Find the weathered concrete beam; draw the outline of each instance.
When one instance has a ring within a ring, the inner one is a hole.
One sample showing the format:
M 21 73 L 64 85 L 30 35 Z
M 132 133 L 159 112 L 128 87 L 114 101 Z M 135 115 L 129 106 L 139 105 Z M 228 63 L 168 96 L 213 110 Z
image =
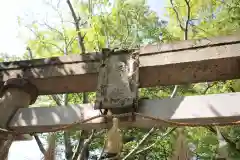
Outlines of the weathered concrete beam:
M 144 100 L 140 101 L 139 113 L 153 117 L 167 120 L 187 123 L 191 124 L 198 123 L 201 125 L 226 124 L 226 123 L 240 121 L 240 108 L 238 104 L 240 97 L 240 91 L 239 93 L 219 94 L 215 94 L 203 96 L 199 96 L 177 97 L 172 99 L 154 100 Z M 49 131 L 49 129 L 63 126 L 71 124 L 80 120 L 85 120 L 89 118 L 100 114 L 98 110 L 94 110 L 92 104 L 84 104 L 82 105 L 76 105 L 65 107 L 62 106 L 58 107 L 48 107 L 26 108 L 20 108 L 11 121 L 9 127 L 14 130 L 25 133 L 38 132 L 44 132 Z M 169 124 L 152 120 L 137 117 L 136 122 L 121 121 L 120 126 L 123 127 L 136 127 L 149 128 L 155 125 L 160 126 L 169 126 Z M 77 128 L 89 130 L 94 128 L 98 129 L 107 127 L 102 118 L 99 118 L 77 126 Z
M 206 39 L 191 41 L 181 41 L 169 44 L 149 45 L 140 49 L 140 87 L 151 87 L 161 85 L 167 85 L 191 83 L 209 81 L 233 79 L 240 78 L 240 35 L 233 35 L 235 36 L 218 37 L 210 39 Z M 92 54 L 78 55 L 73 55 L 43 59 L 37 59 L 29 61 L 8 62 L 0 63 L 1 75 L 0 82 L 3 82 L 10 78 L 19 77 L 28 77 L 32 83 L 38 87 L 39 93 L 43 95 L 48 94 L 63 93 L 78 92 L 95 91 L 97 84 L 97 75 L 99 67 L 99 61 L 102 55 L 99 53 L 90 53 Z M 125 52 L 114 55 L 125 57 L 129 54 L 129 52 Z

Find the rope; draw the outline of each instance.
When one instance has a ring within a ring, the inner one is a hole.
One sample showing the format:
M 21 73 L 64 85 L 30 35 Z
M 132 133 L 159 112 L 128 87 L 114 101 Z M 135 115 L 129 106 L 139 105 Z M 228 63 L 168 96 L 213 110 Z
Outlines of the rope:
M 137 113 L 135 112 L 136 115 L 141 117 L 144 118 L 152 120 L 158 121 L 162 123 L 174 126 L 183 126 L 194 127 L 198 126 L 215 125 L 213 126 L 217 125 L 221 126 L 232 125 L 239 125 L 240 123 L 240 121 L 236 121 L 221 123 L 212 123 L 208 124 L 200 123 L 191 123 L 177 122 L 166 120 L 159 118 L 157 118 L 149 116 L 144 115 L 140 113 Z

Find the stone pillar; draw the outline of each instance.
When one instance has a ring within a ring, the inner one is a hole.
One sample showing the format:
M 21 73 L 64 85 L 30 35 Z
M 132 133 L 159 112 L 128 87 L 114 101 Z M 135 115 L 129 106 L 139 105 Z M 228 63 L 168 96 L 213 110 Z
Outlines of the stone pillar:
M 11 119 L 19 108 L 26 107 L 27 107 L 35 102 L 38 95 L 37 88 L 26 79 L 18 78 L 13 78 L 15 79 L 10 79 L 6 81 L 1 89 L 0 94 L 1 97 L 0 102 L 0 128 L 7 129 L 8 129 L 8 124 Z M 0 136 L 0 159 L 2 160 L 6 160 L 7 158 L 9 149 L 15 137 L 16 136 L 10 135 L 6 135 Z M 1 137 L 6 137 L 4 138 Z

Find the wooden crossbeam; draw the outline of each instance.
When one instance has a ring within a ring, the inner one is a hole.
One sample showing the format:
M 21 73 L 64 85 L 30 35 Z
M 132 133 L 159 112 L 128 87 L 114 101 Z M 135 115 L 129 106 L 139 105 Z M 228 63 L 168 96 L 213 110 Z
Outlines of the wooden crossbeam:
M 140 49 L 140 78 L 140 87 L 151 87 L 161 85 L 166 85 L 190 83 L 209 81 L 233 79 L 240 78 L 240 35 L 233 35 L 235 36 L 218 37 L 210 39 L 194 40 L 182 41 L 169 44 L 148 45 Z M 50 94 L 95 91 L 97 84 L 97 75 L 100 63 L 99 62 L 102 55 L 99 53 L 90 53 L 92 54 L 78 55 L 73 55 L 43 59 L 37 59 L 29 61 L 7 62 L 0 63 L 1 75 L 1 84 L 9 78 L 22 77 L 26 77 L 30 79 L 32 83 L 36 85 L 39 90 L 39 94 L 46 95 Z M 127 56 L 128 52 L 125 52 L 114 55 L 117 56 Z
M 166 120 L 173 122 L 182 122 L 190 124 L 197 123 L 201 125 L 225 124 L 231 122 L 240 121 L 240 108 L 238 104 L 240 97 L 240 91 L 239 93 L 219 94 L 215 94 L 203 96 L 199 96 L 177 97 L 172 99 L 154 100 L 141 100 L 138 112 L 145 115 Z M 48 129 L 68 125 L 80 120 L 85 120 L 89 118 L 100 114 L 98 110 L 94 110 L 92 104 L 85 104 L 81 105 L 74 105 L 66 107 L 61 106 L 57 107 L 48 107 L 26 108 L 19 109 L 11 121 L 9 127 L 14 130 L 24 133 L 37 132 L 45 132 L 50 130 Z M 120 124 L 121 127 L 132 127 L 149 128 L 155 126 L 170 126 L 170 124 L 142 118 L 137 116 L 136 122 L 122 121 Z M 77 128 L 82 129 L 89 130 L 94 128 L 97 129 L 108 127 L 110 124 L 103 123 L 103 118 L 99 118 L 77 126 Z

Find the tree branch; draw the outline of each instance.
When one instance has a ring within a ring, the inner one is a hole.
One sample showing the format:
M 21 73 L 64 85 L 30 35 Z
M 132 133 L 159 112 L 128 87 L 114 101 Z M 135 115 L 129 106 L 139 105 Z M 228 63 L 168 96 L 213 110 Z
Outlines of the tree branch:
M 77 160 L 77 158 L 78 158 L 81 151 L 81 147 L 83 146 L 84 142 L 83 143 L 84 139 L 82 137 L 82 132 L 81 135 L 80 135 L 76 149 L 74 152 L 73 157 L 72 155 L 72 160 Z
M 90 144 L 94 136 L 95 130 L 92 130 L 91 134 L 90 135 L 87 140 L 86 139 L 81 150 L 81 152 L 79 156 L 78 160 L 86 160 L 85 157 L 85 154 L 88 154 L 85 152 L 89 152 L 88 147 L 89 149 L 89 144 Z M 89 157 L 87 156 L 86 156 L 87 159 Z
M 86 141 L 88 142 L 86 143 L 84 142 L 84 138 L 81 137 L 83 136 L 80 136 L 78 144 L 75 152 L 74 153 L 72 160 L 82 160 L 82 157 L 83 159 L 85 154 L 84 153 L 88 150 L 89 144 L 91 141 L 93 137 L 94 131 L 93 129 L 92 132 L 90 136 Z M 83 103 L 87 103 L 88 101 L 88 95 L 85 93 L 83 93 Z M 84 129 L 81 133 L 81 134 L 85 134 L 85 133 Z
M 175 84 L 174 89 L 170 97 L 171 98 L 173 98 L 177 95 L 178 85 L 176 85 Z
M 33 56 L 31 48 L 28 46 L 26 47 L 28 48 L 26 48 L 29 54 L 29 57 L 31 61 L 33 58 Z
M 155 146 L 155 144 L 158 142 L 155 142 L 153 143 L 147 147 L 140 150 L 136 152 L 136 154 L 140 154 L 150 149 Z M 160 140 L 164 139 L 164 138 L 173 132 L 177 127 L 175 127 L 171 129 L 166 133 L 160 137 Z
M 86 133 L 83 130 L 80 137 L 79 138 L 78 144 L 75 151 L 73 157 L 72 155 L 72 160 L 85 160 L 89 157 L 87 156 L 86 155 L 88 151 L 89 144 L 90 144 L 94 136 L 95 130 L 92 130 L 92 131 L 89 137 L 87 138 L 89 139 L 83 140 L 85 139 L 81 137 L 83 137 L 82 135 Z
M 67 160 L 71 160 L 72 154 L 73 156 L 72 146 L 70 140 L 70 136 L 68 131 L 64 131 L 64 137 L 65 153 L 65 157 Z M 68 105 L 68 94 L 64 94 L 63 97 L 63 105 L 66 106 Z M 61 104 L 60 101 L 57 100 L 55 96 L 52 97 L 54 98 L 56 103 L 59 104 Z
M 42 154 L 45 155 L 46 151 L 40 139 L 37 134 L 35 134 L 33 135 L 38 146 Z
M 84 40 L 81 34 L 80 30 L 79 23 L 81 19 L 80 17 L 77 17 L 72 5 L 70 1 L 71 0 L 67 0 L 67 3 L 71 12 L 72 16 L 74 20 L 74 23 L 77 34 L 78 39 L 78 43 L 79 47 L 84 55 L 85 51 L 86 52 L 85 46 L 84 44 Z
M 71 142 L 70 144 L 70 138 L 69 140 L 70 137 L 69 132 L 65 131 L 64 132 L 64 138 L 65 152 L 65 157 L 67 160 L 71 160 L 73 154 Z
M 191 26 L 209 35 L 213 37 L 214 37 L 214 34 L 212 34 L 207 31 L 206 31 L 198 26 L 194 25 L 195 24 L 190 24 Z
M 232 91 L 230 92 L 236 92 L 234 88 L 230 86 L 229 85 L 229 89 Z
M 45 42 L 44 43 L 43 38 L 40 37 L 35 31 L 28 27 L 27 27 L 36 37 L 40 42 L 41 43 L 45 45 L 48 44 L 53 46 L 58 49 L 63 53 L 64 53 L 64 50 L 57 45 L 53 43 L 49 42 Z
M 75 38 L 73 40 L 73 38 L 69 40 L 69 39 L 66 35 L 66 29 L 64 27 L 64 22 L 68 22 L 66 21 L 64 21 L 62 14 L 59 10 L 59 6 L 60 0 L 57 5 L 57 7 L 55 7 L 52 3 L 48 3 L 47 1 L 48 6 L 49 4 L 53 10 L 57 12 L 60 19 L 62 26 L 61 24 L 62 31 L 58 30 L 59 29 L 54 28 L 47 23 L 48 21 L 46 18 L 46 22 L 42 25 L 44 25 L 50 29 L 52 31 L 56 32 L 61 36 L 64 41 L 65 46 L 64 47 L 64 52 L 63 52 L 66 56 L 68 52 L 68 48 L 72 43 Z
M 62 105 L 58 96 L 56 95 L 51 95 L 52 98 L 58 106 L 61 106 Z
M 77 17 L 76 12 L 75 12 L 71 3 L 70 0 L 68 0 L 66 1 L 70 10 L 74 21 L 75 29 L 77 33 L 78 43 L 79 48 L 82 52 L 82 54 L 84 54 L 86 53 L 86 49 L 84 43 L 84 35 L 83 37 L 80 30 L 80 26 L 79 24 L 81 20 L 81 17 Z M 91 136 L 94 133 L 92 133 L 89 138 L 85 141 L 87 141 L 87 143 L 85 143 L 83 138 L 80 137 L 76 152 L 75 152 L 73 156 L 73 160 L 77 160 L 75 159 L 77 158 L 81 160 L 84 155 L 83 153 L 87 150 L 90 142 L 93 136 Z M 87 93 L 83 93 L 83 103 L 88 103 L 88 95 Z M 82 133 L 85 133 L 83 130 Z
M 190 0 L 185 0 L 185 2 L 187 6 L 187 19 L 185 24 L 184 39 L 185 40 L 189 39 L 188 38 L 188 28 L 190 20 L 190 11 L 191 13 L 190 2 L 189 4 Z
M 240 153 L 240 149 L 237 148 L 236 145 L 237 147 L 236 143 L 235 143 L 231 140 L 222 132 L 220 132 L 225 141 L 229 144 L 229 146 L 235 150 L 239 153 Z M 217 131 L 211 126 L 207 126 L 206 128 L 216 135 L 217 135 Z
M 66 46 L 67 48 L 73 43 L 76 38 L 74 35 L 69 41 Z
M 177 20 L 181 29 L 184 31 L 185 31 L 185 28 L 183 26 L 181 21 L 177 10 L 173 3 L 173 0 L 170 0 L 171 6 L 172 4 L 172 9 L 173 9 L 176 15 Z
M 65 39 L 65 37 L 63 33 L 55 28 L 54 28 L 45 22 L 42 22 L 44 23 L 39 25 L 44 25 L 45 26 L 50 30 L 56 32 L 64 39 Z
M 155 131 L 155 127 L 152 127 L 154 128 L 150 128 L 152 129 L 146 134 L 144 136 L 136 146 L 121 160 L 125 160 L 131 156 L 135 153 L 142 143 L 144 143 L 147 138 Z
M 210 88 L 214 86 L 215 83 L 214 82 L 210 84 L 208 83 L 210 82 L 206 82 L 207 86 L 204 90 L 203 93 L 204 96 Z

